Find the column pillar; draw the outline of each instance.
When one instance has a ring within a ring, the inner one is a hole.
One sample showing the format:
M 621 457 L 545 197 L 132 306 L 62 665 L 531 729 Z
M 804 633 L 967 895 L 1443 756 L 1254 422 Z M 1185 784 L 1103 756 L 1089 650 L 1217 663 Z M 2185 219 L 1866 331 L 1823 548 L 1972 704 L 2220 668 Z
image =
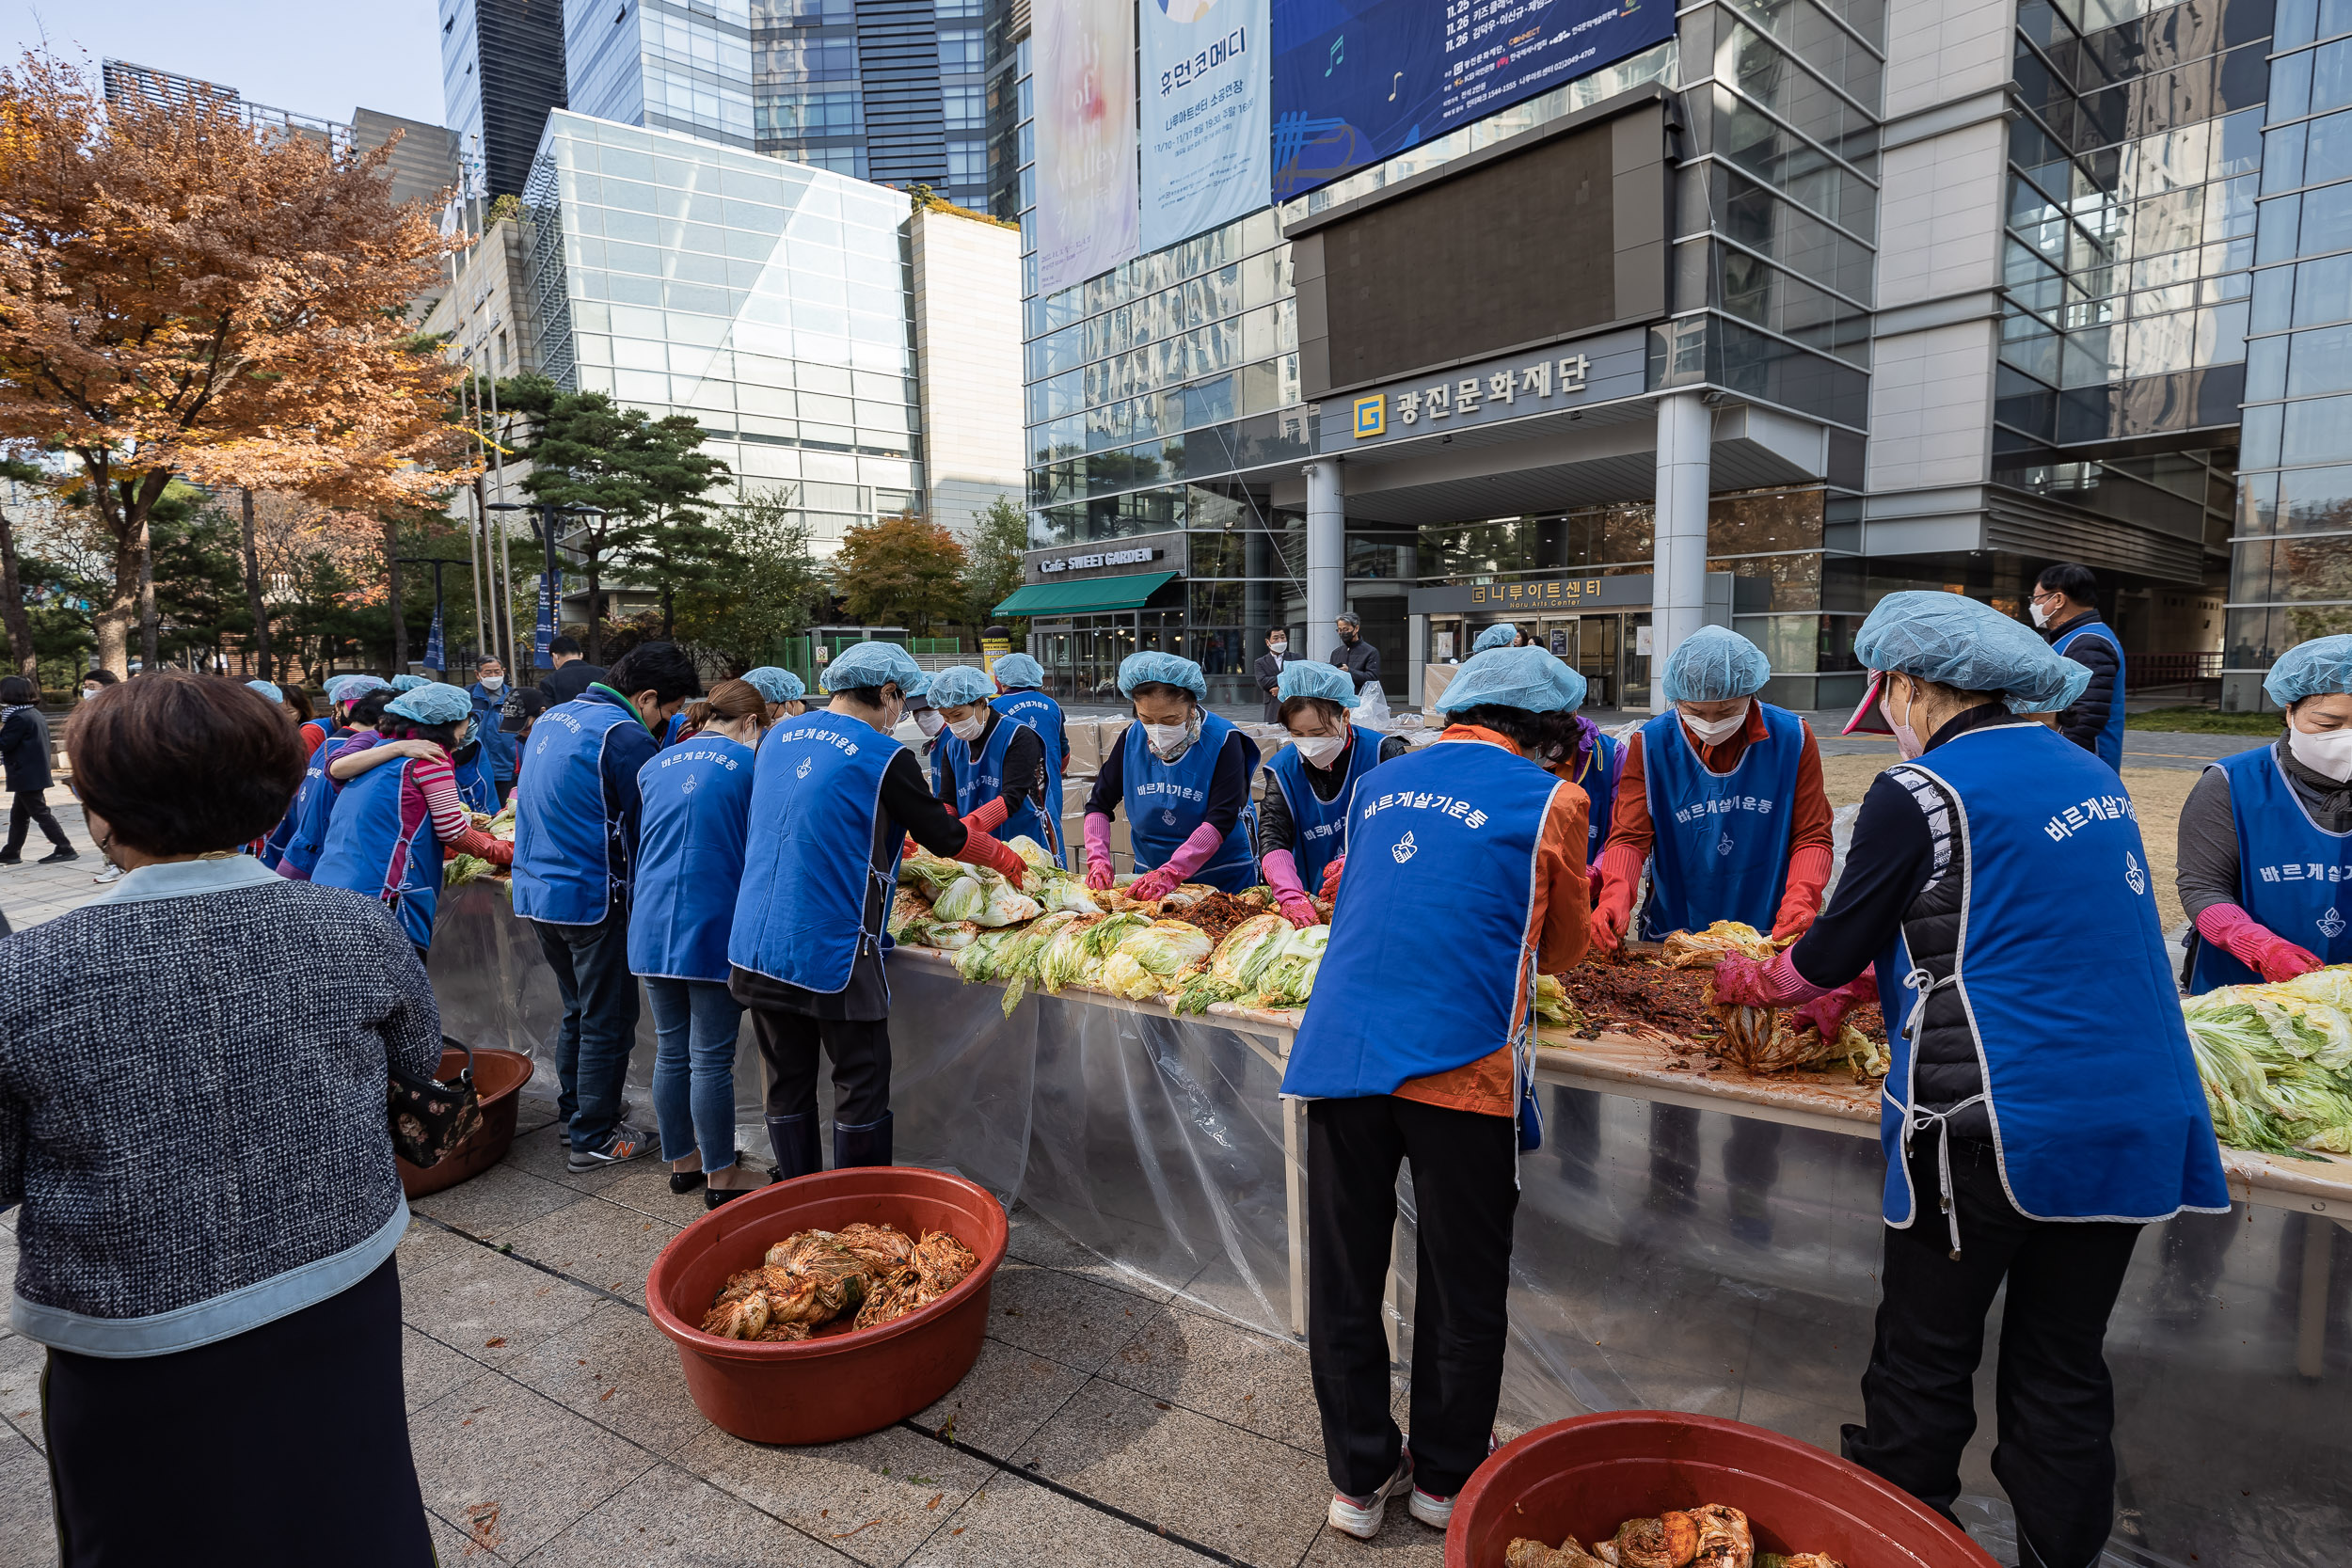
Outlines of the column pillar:
M 1307 645 L 1297 650 L 1311 657 L 1325 658 L 1337 639 L 1333 623 L 1344 608 L 1344 517 L 1338 459 L 1327 458 L 1304 466 L 1307 489 L 1306 535 Z
M 1407 613 L 1407 629 L 1408 688 L 1394 706 L 1399 709 L 1422 707 L 1424 686 L 1424 672 L 1429 660 L 1430 634 L 1429 616 L 1424 613 Z
M 1705 622 L 1708 504 L 1710 470 L 1711 412 L 1697 390 L 1668 393 L 1658 399 L 1653 589 L 1651 711 L 1661 712 L 1667 706 L 1661 674 L 1666 656 Z

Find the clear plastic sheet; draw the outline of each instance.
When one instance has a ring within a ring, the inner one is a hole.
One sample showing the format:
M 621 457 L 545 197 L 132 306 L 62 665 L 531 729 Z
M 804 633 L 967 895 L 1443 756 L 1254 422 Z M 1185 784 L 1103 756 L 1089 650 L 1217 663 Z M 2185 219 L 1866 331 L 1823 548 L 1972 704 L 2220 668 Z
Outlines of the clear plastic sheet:
M 1840 1423 L 1860 1420 L 1859 1386 L 1877 1304 L 1882 1162 L 1874 1140 L 1549 1084 L 1541 1088 L 1548 1144 L 1521 1160 L 1502 1419 L 1518 1428 L 1598 1409 L 1665 1406 L 1729 1417 L 1836 1449 Z M 1293 1333 L 1289 1164 L 1275 1038 L 1073 994 L 1028 997 L 1006 1020 L 997 987 L 963 987 L 945 966 L 913 955 L 892 963 L 895 1105 L 899 1159 L 956 1170 L 1030 1210 L 1127 1276 L 1267 1333 Z M 2106 1341 L 2117 1387 L 2120 1513 L 2110 1564 L 2298 1568 L 2352 1561 L 2352 1238 L 2318 1215 L 2243 1204 L 2229 1216 L 2188 1216 L 2143 1235 Z M 471 889 L 446 902 L 433 969 L 451 1033 L 537 1055 L 536 1093 L 554 1092 L 542 1038 L 555 1021 L 554 990 L 532 939 L 495 889 Z M 2014 1561 L 2007 1507 L 1990 1473 L 1997 1311 L 1979 1384 L 1979 1432 L 1963 1463 L 1963 1518 L 2002 1562 Z M 1409 1176 L 1401 1182 L 1399 1270 L 1391 1298 L 1401 1360 L 1409 1360 L 1414 1246 Z M 757 1149 L 759 1073 L 747 1029 L 736 1090 Z M 630 1079 L 642 1085 L 651 1060 L 648 1019 Z

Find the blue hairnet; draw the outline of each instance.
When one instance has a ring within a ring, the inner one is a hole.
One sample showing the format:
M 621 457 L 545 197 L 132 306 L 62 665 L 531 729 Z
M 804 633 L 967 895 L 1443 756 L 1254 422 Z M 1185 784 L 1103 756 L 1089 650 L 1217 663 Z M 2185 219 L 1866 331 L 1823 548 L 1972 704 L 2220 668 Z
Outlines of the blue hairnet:
M 1044 684 L 1044 673 L 1039 661 L 1025 652 L 999 656 L 993 662 L 993 673 L 998 682 L 1007 689 L 1041 689 Z
M 896 683 L 903 694 L 910 697 L 929 691 L 930 677 L 903 647 L 888 641 L 870 641 L 856 642 L 836 656 L 820 673 L 819 685 L 827 693 Z
M 1497 648 L 1513 646 L 1518 635 L 1515 624 L 1502 623 L 1489 627 L 1480 633 L 1471 645 L 1472 655 Z
M 985 702 L 995 694 L 995 684 L 986 673 L 975 667 L 959 665 L 933 673 L 927 695 L 934 707 L 958 706 Z
M 2264 679 L 2265 693 L 2282 709 L 2297 700 L 2313 695 L 2352 692 L 2352 634 L 2340 634 L 2302 641 L 2282 654 Z
M 1662 673 L 1663 693 L 1667 702 L 1715 702 L 1753 696 L 1770 678 L 1770 665 L 1765 654 L 1747 639 L 1720 626 L 1704 626 L 1688 637 L 1667 656 Z
M 1540 712 L 1573 710 L 1583 701 L 1587 685 L 1583 676 L 1543 648 L 1528 646 L 1491 649 L 1464 661 L 1435 705 L 1438 711 L 1449 713 L 1479 705 L 1492 705 Z
M 393 689 L 389 684 L 379 677 L 370 674 L 347 674 L 330 679 L 326 688 L 330 703 L 339 705 L 353 702 L 371 691 Z
M 2055 712 L 2072 705 L 2090 680 L 2089 668 L 2053 651 L 2033 630 L 1985 604 L 1949 592 L 1904 591 L 1888 594 L 1872 610 L 1855 637 L 1854 656 L 1870 670 L 1901 673 L 1965 691 L 1999 692 L 2011 712 Z
M 265 680 L 255 679 L 245 682 L 247 689 L 275 703 L 282 703 L 284 699 L 282 689 L 274 683 Z
M 759 691 L 764 701 L 774 705 L 803 698 L 806 688 L 796 674 L 780 667 L 763 666 L 748 671 L 741 678 Z
M 1356 708 L 1360 703 L 1353 679 L 1346 671 L 1327 663 L 1302 660 L 1284 664 L 1278 679 L 1278 700 L 1285 702 L 1295 697 L 1314 698 L 1335 703 L 1346 708 Z
M 421 689 L 432 683 L 425 677 L 412 673 L 403 673 L 393 677 L 389 683 L 390 687 L 394 691 L 404 693 Z
M 1156 651 L 1144 651 L 1128 656 L 1120 665 L 1117 677 L 1119 689 L 1122 695 L 1132 698 L 1136 686 L 1154 683 L 1169 685 L 1188 691 L 1197 700 L 1205 699 L 1205 676 L 1197 663 L 1181 656 Z
M 461 722 L 471 715 L 473 706 L 470 695 L 456 687 L 441 683 L 425 682 L 405 691 L 385 706 L 386 713 L 408 719 L 420 724 L 435 725 Z

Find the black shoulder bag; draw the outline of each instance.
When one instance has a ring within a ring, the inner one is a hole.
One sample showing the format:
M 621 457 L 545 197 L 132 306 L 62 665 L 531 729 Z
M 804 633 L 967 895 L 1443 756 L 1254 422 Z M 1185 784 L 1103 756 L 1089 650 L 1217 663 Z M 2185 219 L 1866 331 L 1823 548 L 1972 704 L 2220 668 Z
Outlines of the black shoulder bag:
M 388 1096 L 389 1125 L 395 1152 L 412 1165 L 427 1169 L 442 1160 L 480 1128 L 482 1121 L 480 1100 L 473 1080 L 471 1050 L 465 1043 L 444 1036 L 445 1046 L 465 1052 L 466 1065 L 453 1081 L 444 1083 L 428 1076 L 408 1073 L 396 1065 L 390 1065 Z

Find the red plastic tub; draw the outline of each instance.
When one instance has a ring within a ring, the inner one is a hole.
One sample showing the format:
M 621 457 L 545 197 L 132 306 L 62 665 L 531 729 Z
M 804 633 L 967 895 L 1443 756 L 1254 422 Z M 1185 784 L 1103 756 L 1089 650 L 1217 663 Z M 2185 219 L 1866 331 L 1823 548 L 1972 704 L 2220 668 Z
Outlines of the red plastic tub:
M 482 1122 L 475 1132 L 432 1167 L 420 1167 L 395 1155 L 405 1195 L 413 1198 L 447 1189 L 482 1172 L 504 1158 L 516 1134 L 519 1090 L 534 1073 L 530 1057 L 505 1050 L 476 1048 L 471 1052 L 476 1090 L 481 1101 Z M 454 1077 L 466 1065 L 466 1052 L 454 1047 L 445 1049 L 435 1076 L 445 1082 Z
M 1994 1568 L 1994 1560 L 1930 1507 L 1842 1458 L 1774 1432 L 1719 1418 L 1662 1411 L 1626 1411 L 1575 1418 L 1534 1430 L 1504 1447 L 1476 1471 L 1459 1497 L 1445 1545 L 1445 1568 L 1502 1568 L 1510 1540 L 1529 1536 L 1555 1547 L 1571 1533 L 1586 1547 L 1611 1537 L 1624 1520 L 1707 1503 L 1727 1504 L 1748 1513 L 1758 1552 L 1822 1552 L 1855 1568 Z
M 987 1323 L 993 1276 L 1005 1256 L 1009 1233 L 1003 1209 L 985 1190 L 959 1177 L 909 1165 L 832 1170 L 772 1185 L 712 1211 L 674 1238 L 657 1259 L 647 1279 L 647 1303 L 655 1324 L 676 1344 L 691 1396 L 707 1419 L 735 1436 L 764 1443 L 805 1445 L 839 1441 L 879 1430 L 934 1403 L 962 1379 L 977 1357 Z M 757 1263 L 769 1246 L 803 1228 L 836 1229 L 859 1222 L 892 1225 L 914 1236 L 927 1229 L 946 1230 L 973 1249 L 980 1261 L 972 1275 L 941 1298 L 890 1323 L 861 1332 L 831 1325 L 805 1341 L 761 1343 L 720 1338 L 699 1331 L 703 1316 L 729 1275 Z

